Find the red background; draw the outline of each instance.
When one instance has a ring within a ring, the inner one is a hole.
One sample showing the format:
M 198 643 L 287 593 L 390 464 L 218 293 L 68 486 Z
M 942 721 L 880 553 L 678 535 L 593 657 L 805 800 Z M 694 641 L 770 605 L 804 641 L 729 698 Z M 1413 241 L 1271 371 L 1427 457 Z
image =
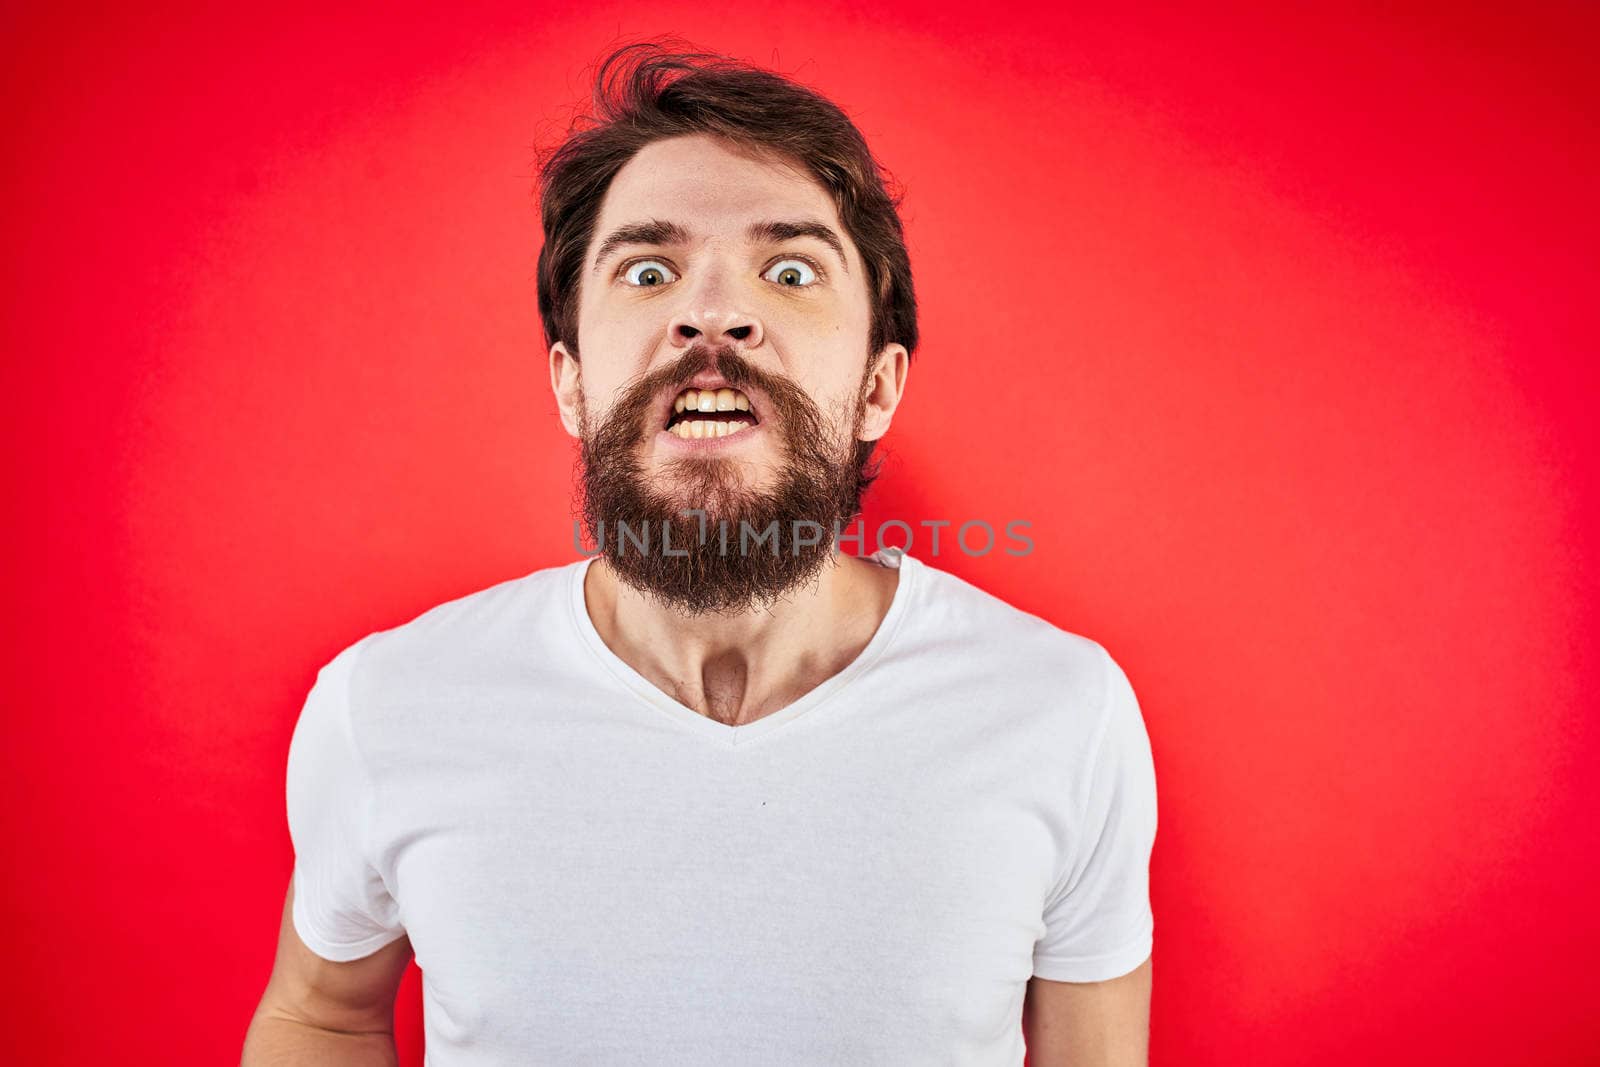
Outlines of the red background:
M 14 857 L 6 880 L 8 1060 L 30 1063 L 233 1063 L 269 969 L 291 857 L 282 797 L 286 743 L 316 669 L 347 643 L 458 595 L 571 558 L 571 446 L 554 417 L 535 307 L 534 145 L 550 143 L 585 90 L 584 68 L 620 35 L 668 31 L 796 75 L 843 103 L 901 183 L 925 335 L 869 517 L 1032 522 L 1032 556 L 922 556 L 1110 648 L 1139 691 L 1157 761 L 1162 817 L 1151 870 L 1157 922 L 1152 1061 L 1157 1064 L 1575 1064 L 1600 1045 L 1596 992 L 1596 425 L 1594 20 L 1577 6 L 1291 15 L 1282 7 L 982 12 L 824 2 L 711 11 L 676 3 L 372 8 L 8 16 L 4 296 L 10 473 L 23 499 L 10 564 L 18 598 L 2 795 Z M 420 987 L 413 967 L 399 1009 L 404 1062 L 421 1063 Z

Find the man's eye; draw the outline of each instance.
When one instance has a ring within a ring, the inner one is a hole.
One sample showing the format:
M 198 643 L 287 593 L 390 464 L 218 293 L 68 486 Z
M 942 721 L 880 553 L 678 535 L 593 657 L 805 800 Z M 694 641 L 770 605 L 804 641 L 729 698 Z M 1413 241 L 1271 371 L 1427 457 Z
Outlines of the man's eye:
M 780 285 L 792 287 L 802 287 L 814 284 L 817 280 L 817 274 L 814 268 L 804 260 L 791 258 L 780 261 L 772 266 L 763 276 Z
M 677 280 L 677 276 L 663 262 L 652 260 L 643 260 L 629 265 L 622 275 L 627 284 L 639 287 L 653 287 Z

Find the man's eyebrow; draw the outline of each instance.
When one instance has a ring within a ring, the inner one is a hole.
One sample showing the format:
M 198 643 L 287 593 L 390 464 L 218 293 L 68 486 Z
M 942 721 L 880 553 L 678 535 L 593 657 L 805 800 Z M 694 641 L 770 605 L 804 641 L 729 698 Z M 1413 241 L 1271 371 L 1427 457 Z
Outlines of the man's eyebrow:
M 637 222 L 625 224 L 611 231 L 600 243 L 597 249 L 593 268 L 596 272 L 609 256 L 620 247 L 631 244 L 664 245 L 683 244 L 689 241 L 688 230 L 676 223 L 657 219 L 644 222 Z
M 843 243 L 838 234 L 826 224 L 812 220 L 771 220 L 751 224 L 746 231 L 747 238 L 753 242 L 777 243 L 802 237 L 811 237 L 822 241 L 830 246 L 837 255 L 846 273 L 848 273 L 848 263 Z

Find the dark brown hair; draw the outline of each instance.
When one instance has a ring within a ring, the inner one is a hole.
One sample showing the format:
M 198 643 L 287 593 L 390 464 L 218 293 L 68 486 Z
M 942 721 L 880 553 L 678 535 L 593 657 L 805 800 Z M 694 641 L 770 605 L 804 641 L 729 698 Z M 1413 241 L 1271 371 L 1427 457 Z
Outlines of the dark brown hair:
M 803 166 L 833 198 L 842 223 L 864 261 L 872 310 L 869 357 L 896 341 L 914 353 L 918 338 L 915 297 L 898 205 L 861 133 L 840 108 L 818 93 L 777 74 L 717 54 L 668 50 L 662 42 L 625 44 L 600 63 L 594 83 L 593 114 L 575 119 L 562 143 L 542 162 L 538 188 L 544 241 L 538 268 L 538 303 L 548 345 L 559 341 L 577 355 L 577 300 L 583 267 L 603 198 L 616 174 L 640 149 L 655 141 L 687 134 L 714 134 L 748 150 L 777 153 Z

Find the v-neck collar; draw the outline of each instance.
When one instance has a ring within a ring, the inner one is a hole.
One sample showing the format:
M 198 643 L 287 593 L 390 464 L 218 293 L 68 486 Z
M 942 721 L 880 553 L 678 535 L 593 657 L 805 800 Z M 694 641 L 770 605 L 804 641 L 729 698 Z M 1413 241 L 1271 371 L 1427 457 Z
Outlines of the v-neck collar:
M 569 602 L 573 623 L 583 644 L 595 655 L 601 665 L 635 696 L 708 739 L 732 749 L 768 735 L 827 701 L 869 668 L 891 642 L 907 608 L 922 562 L 897 547 L 887 547 L 865 558 L 881 565 L 898 569 L 899 577 L 891 604 L 869 642 L 845 668 L 788 705 L 752 722 L 735 726 L 720 723 L 671 698 L 613 652 L 601 638 L 587 610 L 584 588 L 587 571 L 599 555 L 568 564 Z

